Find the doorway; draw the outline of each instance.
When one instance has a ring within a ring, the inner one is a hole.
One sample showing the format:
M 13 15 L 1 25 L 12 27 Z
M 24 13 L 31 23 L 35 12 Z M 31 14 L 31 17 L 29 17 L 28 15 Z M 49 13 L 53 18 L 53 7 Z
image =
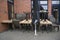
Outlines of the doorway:
M 12 17 L 13 9 L 12 10 L 13 6 L 13 3 L 8 1 L 8 16 L 9 20 L 13 18 Z
M 53 16 L 55 17 L 56 21 L 57 23 L 59 19 L 59 13 L 58 8 L 53 8 Z
M 11 20 L 12 18 L 12 16 L 14 4 L 12 1 L 7 1 L 8 9 L 8 19 Z M 12 24 L 9 24 L 9 29 L 12 29 Z

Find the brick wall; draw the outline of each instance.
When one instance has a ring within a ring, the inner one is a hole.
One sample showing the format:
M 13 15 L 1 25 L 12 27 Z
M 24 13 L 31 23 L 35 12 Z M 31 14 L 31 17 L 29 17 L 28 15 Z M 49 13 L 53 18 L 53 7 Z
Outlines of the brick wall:
M 31 12 L 31 0 L 15 0 L 14 3 L 14 12 L 17 13 L 29 12 Z
M 14 0 L 14 13 L 20 13 L 27 12 L 31 12 L 31 0 Z M 7 0 L 0 0 L 0 32 L 1 32 L 8 28 L 7 25 L 1 24 L 2 20 L 8 20 L 8 11 Z M 51 6 L 52 8 L 51 4 L 51 0 L 48 0 L 48 11 L 50 16 L 51 12 Z
M 20 13 L 27 12 L 31 12 L 31 0 L 14 0 L 14 13 Z M 4 20 L 8 20 L 8 11 L 7 0 L 0 0 L 0 32 L 5 31 L 8 27 L 7 26 L 9 25 L 3 24 L 1 23 L 3 19 Z
M 2 20 L 7 20 L 8 19 L 8 15 L 7 6 L 7 0 L 0 0 L 0 32 L 1 32 L 7 29 L 7 25 L 1 24 Z

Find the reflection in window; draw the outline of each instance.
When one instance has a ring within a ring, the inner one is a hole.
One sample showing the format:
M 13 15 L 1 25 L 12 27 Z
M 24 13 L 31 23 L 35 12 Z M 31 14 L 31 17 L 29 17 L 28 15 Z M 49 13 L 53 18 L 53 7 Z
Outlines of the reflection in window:
M 59 13 L 58 8 L 59 10 L 59 0 L 52 0 L 52 14 L 55 18 L 58 23 L 59 20 Z
M 39 6 L 40 6 L 45 10 L 47 10 L 47 1 L 43 0 L 45 1 L 39 1 Z M 33 10 L 33 0 L 31 3 L 32 8 Z
M 47 10 L 47 5 L 42 5 L 42 7 L 45 9 L 43 10 Z
M 42 6 L 44 10 L 48 10 L 47 1 L 40 1 L 40 5 Z
M 52 1 L 52 4 L 59 4 L 59 1 Z

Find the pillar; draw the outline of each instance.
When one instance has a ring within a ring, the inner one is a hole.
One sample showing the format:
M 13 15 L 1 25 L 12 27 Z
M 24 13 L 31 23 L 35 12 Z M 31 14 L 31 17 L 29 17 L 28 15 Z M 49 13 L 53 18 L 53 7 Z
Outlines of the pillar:
M 52 13 L 52 0 L 48 0 L 48 15 L 51 15 Z
M 32 19 L 33 24 L 36 19 L 39 21 L 39 6 L 38 2 L 39 4 L 38 0 L 33 0 L 33 8 Z

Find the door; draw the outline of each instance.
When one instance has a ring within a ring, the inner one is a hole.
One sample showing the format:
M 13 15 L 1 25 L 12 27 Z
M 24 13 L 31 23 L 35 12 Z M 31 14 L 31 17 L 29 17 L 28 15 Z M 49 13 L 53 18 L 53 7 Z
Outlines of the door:
M 59 19 L 59 13 L 58 8 L 54 8 L 53 11 L 53 16 L 55 17 L 56 21 L 57 23 Z
M 13 12 L 12 7 L 13 9 L 13 4 L 9 2 L 8 3 L 8 18 L 11 19 L 12 19 L 12 14 Z

